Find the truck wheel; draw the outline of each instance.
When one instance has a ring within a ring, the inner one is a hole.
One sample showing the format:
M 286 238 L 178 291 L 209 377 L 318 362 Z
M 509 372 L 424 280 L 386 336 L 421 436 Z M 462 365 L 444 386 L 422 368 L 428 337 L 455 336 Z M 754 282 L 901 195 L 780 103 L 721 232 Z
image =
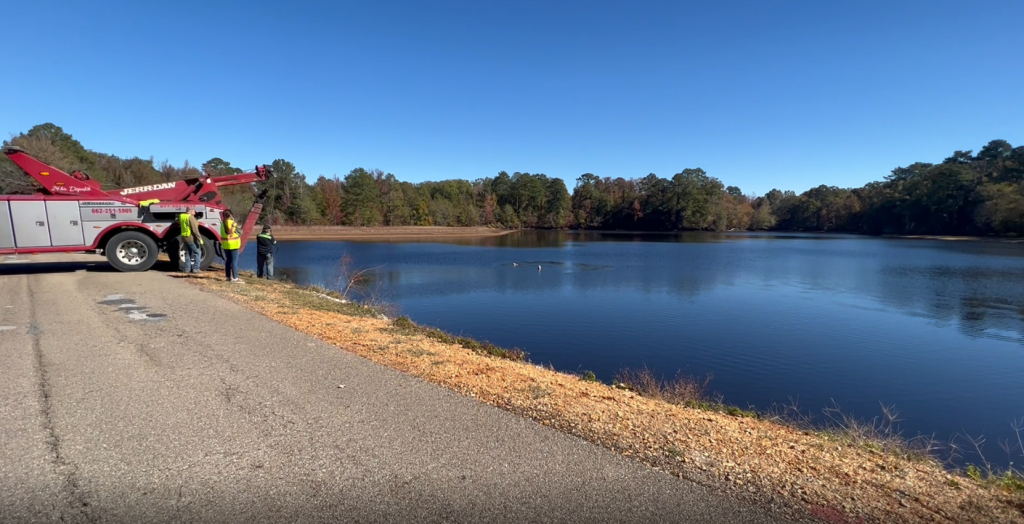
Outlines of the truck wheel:
M 108 241 L 104 250 L 109 263 L 120 271 L 129 272 L 145 271 L 151 268 L 157 261 L 159 251 L 155 241 L 147 235 L 136 231 L 125 231 L 115 235 Z
M 215 250 L 213 247 L 214 240 L 204 236 L 201 247 L 200 270 L 206 270 L 212 264 L 216 256 Z M 178 270 L 184 272 L 186 268 L 185 257 L 186 259 L 186 250 L 185 243 L 180 235 L 175 240 L 173 244 L 176 248 L 173 252 L 177 252 Z
M 216 239 L 213 239 L 203 236 L 203 243 L 201 251 L 201 263 L 200 268 L 205 271 L 207 269 L 212 265 L 217 256 L 215 246 L 220 244 Z

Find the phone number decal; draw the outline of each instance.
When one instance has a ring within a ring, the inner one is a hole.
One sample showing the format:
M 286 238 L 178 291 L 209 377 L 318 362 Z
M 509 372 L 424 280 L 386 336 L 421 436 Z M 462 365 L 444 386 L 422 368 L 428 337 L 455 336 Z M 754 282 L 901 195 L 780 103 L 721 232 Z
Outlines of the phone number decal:
M 93 208 L 91 211 L 92 214 L 131 214 L 134 210 L 134 208 L 123 207 L 125 208 Z

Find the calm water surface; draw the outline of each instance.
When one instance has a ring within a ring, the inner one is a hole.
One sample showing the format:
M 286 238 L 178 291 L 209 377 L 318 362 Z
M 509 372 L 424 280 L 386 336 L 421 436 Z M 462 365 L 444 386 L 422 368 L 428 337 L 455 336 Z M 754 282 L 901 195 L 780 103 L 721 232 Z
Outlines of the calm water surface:
M 957 433 L 986 434 L 989 459 L 1005 458 L 996 441 L 1011 437 L 1010 421 L 1024 417 L 1024 245 L 889 239 L 843 236 L 756 234 L 691 234 L 645 235 L 559 232 L 528 232 L 499 237 L 444 243 L 281 242 L 276 264 L 297 282 L 329 284 L 335 279 L 337 262 L 346 251 L 358 267 L 379 266 L 379 291 L 416 322 L 527 351 L 531 359 L 568 371 L 591 370 L 607 382 L 622 368 L 646 366 L 669 377 L 682 370 L 694 375 L 714 374 L 712 388 L 732 404 L 762 408 L 796 399 L 802 407 L 817 414 L 834 400 L 845 411 L 868 419 L 880 414 L 879 403 L 896 406 L 902 415 L 901 429 L 908 435 L 927 434 L 946 439 Z M 242 267 L 255 266 L 250 254 Z

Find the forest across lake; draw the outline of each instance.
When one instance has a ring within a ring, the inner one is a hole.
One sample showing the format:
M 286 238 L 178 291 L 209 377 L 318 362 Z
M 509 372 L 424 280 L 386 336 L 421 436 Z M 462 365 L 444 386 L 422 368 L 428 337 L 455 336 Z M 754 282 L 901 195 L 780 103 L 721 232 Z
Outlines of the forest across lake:
M 425 226 L 668 231 L 694 230 L 705 231 L 751 230 L 840 231 L 872 234 L 1024 236 L 1024 148 L 996 138 L 977 150 L 956 150 L 944 159 L 906 159 L 910 164 L 876 175 L 878 181 L 854 189 L 827 185 L 827 169 L 820 185 L 799 193 L 775 188 L 762 195 L 749 194 L 699 167 L 686 168 L 672 175 L 607 176 L 591 173 L 551 176 L 541 173 L 512 172 L 484 173 L 472 180 L 456 179 L 411 183 L 379 169 L 355 168 L 342 177 L 331 175 L 308 176 L 289 160 L 277 159 L 271 163 L 276 176 L 266 184 L 268 192 L 261 218 L 262 223 L 315 226 Z M 58 126 L 46 122 L 3 142 L 22 147 L 40 160 L 66 171 L 85 170 L 106 188 L 126 188 L 208 175 L 228 175 L 242 172 L 239 167 L 217 156 L 198 166 L 155 163 L 153 158 L 123 158 L 89 150 Z M 0 193 L 34 192 L 34 183 L 6 158 L 0 158 Z M 227 187 L 222 190 L 225 200 L 237 213 L 250 208 L 253 198 L 248 187 Z

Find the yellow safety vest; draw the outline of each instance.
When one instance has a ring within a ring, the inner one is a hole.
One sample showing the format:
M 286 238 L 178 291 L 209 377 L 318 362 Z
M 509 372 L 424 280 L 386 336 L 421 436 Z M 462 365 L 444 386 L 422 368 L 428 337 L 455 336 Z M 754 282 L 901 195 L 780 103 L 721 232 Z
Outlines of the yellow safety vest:
M 221 244 L 223 249 L 232 250 L 240 249 L 241 242 L 239 234 L 235 231 L 235 223 L 233 219 L 229 219 L 221 223 Z
M 190 237 L 192 234 L 190 224 L 190 215 L 186 213 L 179 214 L 179 220 L 181 235 L 183 237 Z

